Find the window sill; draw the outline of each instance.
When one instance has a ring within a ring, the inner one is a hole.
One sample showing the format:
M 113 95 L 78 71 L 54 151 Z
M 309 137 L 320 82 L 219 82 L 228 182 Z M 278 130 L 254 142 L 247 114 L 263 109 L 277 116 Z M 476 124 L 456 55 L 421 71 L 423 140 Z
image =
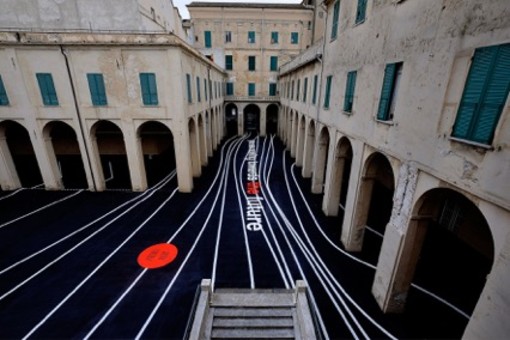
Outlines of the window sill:
M 354 22 L 356 23 L 353 25 L 353 28 L 362 24 L 365 22 L 366 18 L 364 18 L 364 19 L 358 22 Z
M 491 145 L 484 144 L 477 142 L 455 137 L 450 136 L 448 139 L 451 141 L 460 143 L 468 145 L 475 147 L 480 148 L 491 151 L 495 148 Z
M 343 114 L 347 116 L 352 116 L 353 114 L 353 112 L 351 111 L 345 111 L 344 109 Z
M 393 126 L 395 124 L 394 121 L 390 120 L 382 120 L 376 119 L 376 122 L 379 123 L 390 126 Z

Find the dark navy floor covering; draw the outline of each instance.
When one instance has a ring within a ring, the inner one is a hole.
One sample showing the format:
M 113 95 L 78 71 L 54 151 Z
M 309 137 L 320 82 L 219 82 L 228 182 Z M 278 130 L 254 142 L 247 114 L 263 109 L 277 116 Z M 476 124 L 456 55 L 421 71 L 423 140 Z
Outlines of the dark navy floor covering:
M 268 138 L 256 138 L 258 168 L 265 214 L 263 231 L 248 231 L 242 222 L 246 212 L 247 140 L 232 139 L 223 143 L 202 170 L 202 176 L 195 179 L 193 194 L 175 193 L 176 177 L 144 193 L 114 192 L 93 193 L 84 191 L 49 192 L 41 190 L 22 190 L 10 197 L 11 192 L 0 192 L 0 338 L 85 338 L 183 338 L 197 288 L 202 278 L 214 278 L 214 288 L 278 288 L 291 287 L 295 280 L 306 279 L 317 304 L 317 308 L 330 338 L 353 338 L 332 300 L 346 313 L 337 296 L 342 296 L 338 284 L 382 327 L 397 338 L 460 338 L 468 320 L 443 304 L 414 289 L 410 291 L 406 313 L 399 315 L 383 315 L 370 292 L 374 270 L 347 257 L 336 249 L 320 234 L 299 191 L 305 193 L 307 202 L 322 230 L 339 247 L 341 217 L 324 217 L 321 211 L 321 195 L 309 195 L 310 179 L 303 179 L 279 140 Z M 137 255 L 152 244 L 171 242 L 180 250 L 175 261 L 159 269 L 146 270 L 137 264 Z M 302 241 L 315 261 L 322 260 L 336 282 L 327 290 L 315 273 L 319 264 L 308 261 L 293 235 Z M 363 253 L 355 255 L 375 266 L 382 239 L 374 234 L 366 232 Z M 368 337 L 385 338 L 389 336 L 368 321 L 349 301 L 345 303 Z M 25 215 L 58 200 L 62 200 L 31 215 Z M 357 336 L 363 337 L 361 330 L 354 326 Z M 297 179 L 298 187 L 294 184 L 293 173 Z M 287 221 L 278 213 L 278 207 Z

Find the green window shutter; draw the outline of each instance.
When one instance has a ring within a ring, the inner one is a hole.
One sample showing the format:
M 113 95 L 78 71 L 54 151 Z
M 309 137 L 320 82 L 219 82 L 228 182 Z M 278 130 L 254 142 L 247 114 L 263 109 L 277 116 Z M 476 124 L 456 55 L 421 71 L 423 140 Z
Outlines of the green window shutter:
M 315 75 L 314 78 L 313 86 L 312 103 L 313 104 L 315 105 L 316 104 L 317 94 L 318 79 L 318 75 Z
M 396 64 L 387 64 L 385 70 L 379 105 L 378 109 L 377 118 L 379 120 L 388 120 L 388 116 L 389 106 L 393 89 L 394 80 L 396 67 Z
M 299 37 L 298 32 L 291 32 L 291 44 L 298 44 Z
M 352 110 L 354 95 L 356 81 L 357 73 L 356 71 L 352 71 L 347 74 L 346 89 L 345 94 L 344 105 L 343 110 L 347 112 L 351 112 Z
M 497 124 L 507 98 L 510 86 L 510 44 L 495 46 L 477 49 L 475 52 L 468 76 L 454 126 L 452 136 L 470 140 L 485 144 L 490 144 L 492 140 Z
M 248 34 L 248 43 L 255 43 L 255 31 L 249 31 Z
M 271 56 L 270 59 L 270 71 L 277 71 L 278 69 L 278 57 L 276 56 Z
M 207 85 L 207 81 L 208 80 L 204 79 L 204 91 L 205 99 L 207 102 L 208 98 Z
M 365 20 L 366 10 L 367 0 L 358 0 L 358 3 L 356 17 L 356 23 L 360 23 L 364 21 Z
M 329 108 L 330 104 L 330 94 L 331 90 L 332 76 L 328 76 L 326 80 L 325 96 L 324 101 L 324 108 Z
M 207 48 L 211 48 L 212 46 L 212 40 L 211 31 L 205 31 L 204 34 L 205 47 Z
M 248 86 L 248 96 L 255 96 L 255 83 L 249 83 Z
M 294 100 L 294 88 L 295 84 L 293 79 L 292 81 L 291 88 L 291 100 Z
M 91 97 L 92 104 L 95 106 L 100 106 L 107 105 L 106 93 L 105 88 L 103 75 L 95 73 L 88 73 L 87 76 Z
M 200 78 L 198 77 L 196 77 L 196 82 L 197 94 L 197 98 L 198 102 L 201 102 L 201 98 L 200 85 Z
M 272 96 L 276 96 L 276 94 L 277 84 L 275 83 L 270 83 L 269 86 L 269 95 Z
M 234 94 L 234 84 L 231 82 L 227 82 L 226 85 L 226 94 L 230 96 Z
M 153 73 L 140 73 L 140 80 L 142 96 L 142 100 L 144 105 L 158 105 L 157 87 L 156 83 L 155 74 Z
M 256 67 L 256 61 L 255 56 L 249 56 L 248 59 L 248 70 L 251 71 L 255 71 Z
M 338 29 L 339 13 L 340 5 L 340 1 L 336 1 L 334 5 L 333 14 L 332 28 L 331 35 L 331 39 L 335 39 L 337 36 Z
M 192 95 L 191 82 L 191 78 L 190 74 L 186 74 L 186 79 L 187 91 L 187 95 L 188 103 L 192 103 Z
M 226 55 L 225 58 L 225 69 L 228 70 L 232 70 L 233 68 L 233 56 L 231 55 Z
M 9 102 L 4 84 L 1 75 L 0 77 L 0 105 L 5 106 L 5 105 L 9 105 Z
M 303 92 L 303 102 L 305 102 L 306 104 L 307 96 L 308 80 L 308 78 L 306 78 L 304 79 Z
M 271 32 L 271 43 L 274 44 L 278 44 L 279 35 L 278 32 Z
M 54 85 L 51 73 L 37 73 L 36 76 L 39 86 L 44 105 L 49 105 L 54 106 L 59 104 Z
M 297 84 L 296 100 L 299 101 L 300 95 L 300 79 L 298 79 Z

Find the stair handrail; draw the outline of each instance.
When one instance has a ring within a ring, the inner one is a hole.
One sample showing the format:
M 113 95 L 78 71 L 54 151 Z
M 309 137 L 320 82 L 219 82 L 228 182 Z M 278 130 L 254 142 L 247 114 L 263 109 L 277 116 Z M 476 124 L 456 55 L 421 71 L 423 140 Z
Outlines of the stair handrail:
M 189 314 L 187 323 L 183 338 L 185 340 L 189 339 L 194 320 L 200 294 L 201 290 L 201 286 L 199 283 L 196 288 L 194 297 L 191 309 Z

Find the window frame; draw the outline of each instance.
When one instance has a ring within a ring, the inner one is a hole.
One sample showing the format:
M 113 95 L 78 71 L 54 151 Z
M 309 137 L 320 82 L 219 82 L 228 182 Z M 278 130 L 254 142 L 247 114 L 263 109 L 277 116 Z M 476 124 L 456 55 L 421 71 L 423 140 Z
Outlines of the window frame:
M 86 73 L 90 93 L 91 97 L 91 102 L 93 106 L 108 106 L 107 99 L 106 90 L 104 81 L 104 77 L 102 73 Z
M 299 32 L 291 32 L 291 43 L 292 45 L 296 45 L 299 44 Z
M 36 73 L 36 76 L 40 91 L 44 107 L 45 106 L 59 106 L 59 102 L 54 83 L 53 78 L 51 73 Z

